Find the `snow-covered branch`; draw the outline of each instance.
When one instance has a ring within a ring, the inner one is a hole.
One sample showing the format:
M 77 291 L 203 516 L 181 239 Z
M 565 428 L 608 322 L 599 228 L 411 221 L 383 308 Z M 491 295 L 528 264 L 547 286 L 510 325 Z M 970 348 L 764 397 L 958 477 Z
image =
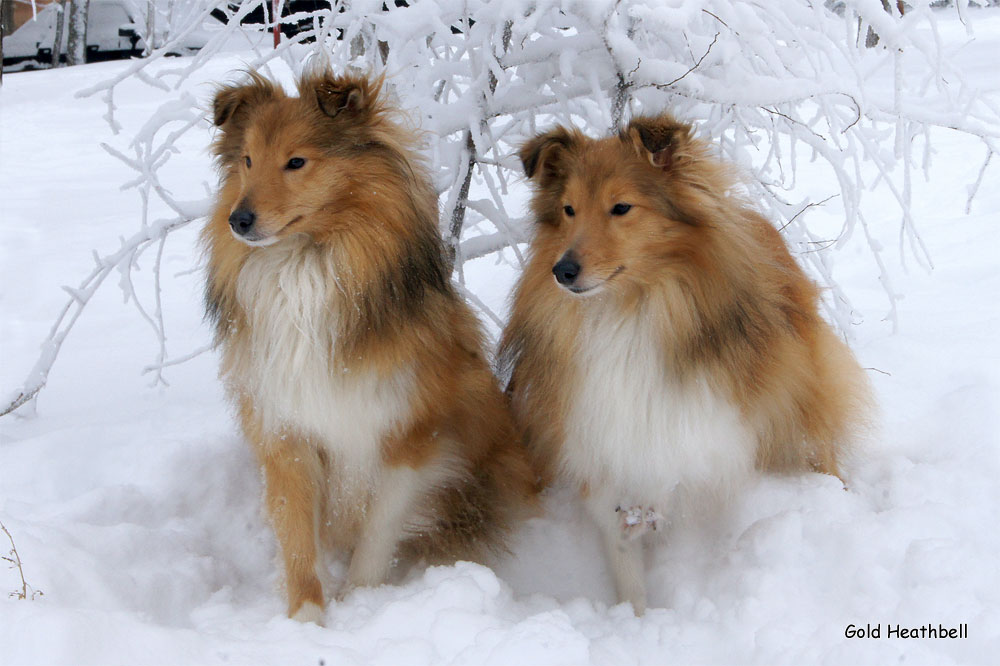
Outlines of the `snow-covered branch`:
M 129 276 L 139 256 L 152 245 L 158 245 L 171 232 L 189 223 L 195 218 L 181 218 L 156 222 L 146 226 L 128 239 L 121 239 L 121 246 L 116 252 L 103 256 L 94 252 L 95 268 L 75 287 L 62 287 L 70 296 L 42 344 L 41 354 L 21 387 L 7 396 L 0 411 L 0 416 L 10 413 L 33 400 L 45 385 L 51 368 L 55 362 L 64 341 L 94 294 L 115 270 L 119 270 L 123 277 L 123 289 L 150 323 L 162 340 L 162 313 L 157 306 L 156 315 L 159 321 L 154 321 L 142 308 L 135 299 Z
M 137 174 L 126 186 L 138 190 L 143 206 L 141 229 L 82 281 L 47 339 L 38 363 L 5 412 L 22 405 L 41 389 L 62 341 L 90 297 L 113 269 L 121 272 L 121 287 L 160 341 L 154 366 L 158 374 L 170 364 L 159 301 L 141 306 L 128 277 L 137 256 L 177 228 L 205 215 L 210 202 L 181 192 L 175 199 L 160 179 L 181 136 L 204 127 L 204 103 L 181 89 L 187 80 L 214 57 L 242 42 L 251 68 L 266 70 L 278 59 L 296 74 L 318 58 L 338 69 L 386 70 L 390 90 L 427 138 L 426 157 L 441 199 L 441 232 L 455 258 L 456 280 L 464 286 L 463 263 L 509 248 L 516 262 L 528 233 L 517 148 L 528 137 L 557 123 L 572 123 L 595 135 L 620 126 L 632 115 L 666 110 L 697 125 L 699 132 L 719 145 L 722 157 L 739 163 L 747 174 L 748 193 L 770 215 L 800 258 L 828 289 L 827 313 L 846 332 L 855 317 L 850 300 L 833 278 L 834 249 L 848 243 L 859 226 L 886 297 L 886 318 L 895 325 L 898 298 L 881 248 L 871 226 L 899 223 L 900 251 L 926 267 L 932 263 L 910 210 L 914 179 L 927 172 L 932 128 L 950 128 L 981 139 L 984 150 L 978 179 L 969 185 L 970 206 L 1000 145 L 1000 102 L 968 85 L 941 45 L 930 0 L 913 0 L 904 14 L 875 0 L 776 2 L 769 0 L 508 0 L 412 0 L 406 8 L 378 0 L 341 0 L 328 9 L 286 19 L 302 29 L 275 49 L 251 29 L 238 24 L 261 3 L 244 1 L 229 22 L 197 55 L 173 67 L 161 58 L 209 16 L 212 6 L 205 4 L 178 15 L 166 43 L 106 81 L 79 93 L 104 97 L 111 131 L 122 131 L 115 117 L 114 93 L 125 83 L 144 85 L 164 102 L 131 139 L 128 150 L 108 149 Z M 804 197 L 794 189 L 802 160 L 827 174 L 828 190 Z M 887 192 L 897 206 L 897 220 L 865 218 L 863 199 L 874 190 Z M 811 222 L 820 204 L 843 217 L 839 234 L 819 233 Z M 147 222 L 153 204 L 165 205 L 177 215 L 169 221 Z M 497 324 L 501 320 L 472 294 L 469 299 Z M 879 39 L 874 49 L 864 45 L 869 28 Z

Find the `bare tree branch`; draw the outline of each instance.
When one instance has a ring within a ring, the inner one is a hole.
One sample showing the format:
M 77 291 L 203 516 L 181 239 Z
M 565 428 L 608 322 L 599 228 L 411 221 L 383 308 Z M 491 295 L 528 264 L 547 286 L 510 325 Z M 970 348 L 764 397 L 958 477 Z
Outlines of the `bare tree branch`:
M 11 563 L 11 567 L 17 569 L 21 582 L 21 588 L 10 593 L 9 596 L 22 600 L 33 600 L 39 596 L 43 596 L 43 592 L 36 590 L 26 582 L 24 575 L 22 563 L 12 536 L 1 520 L 0 523 L 0 531 L 7 535 L 11 546 L 10 557 L 4 556 L 0 558 Z

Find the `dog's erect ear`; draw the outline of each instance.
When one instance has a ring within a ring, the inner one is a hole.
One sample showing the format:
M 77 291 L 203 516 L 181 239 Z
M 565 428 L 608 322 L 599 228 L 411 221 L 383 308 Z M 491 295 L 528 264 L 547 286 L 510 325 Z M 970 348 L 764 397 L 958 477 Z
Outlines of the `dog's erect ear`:
M 249 81 L 244 84 L 223 86 L 216 92 L 212 105 L 214 125 L 223 129 L 229 123 L 242 116 L 251 108 L 276 96 L 276 89 L 274 84 L 256 73 L 251 72 Z
M 356 112 L 364 107 L 368 101 L 367 91 L 361 86 L 349 84 L 341 85 L 334 81 L 326 81 L 317 85 L 315 93 L 319 107 L 327 116 L 334 117 L 343 112 Z
M 300 97 L 304 99 L 311 97 L 316 100 L 319 110 L 329 117 L 334 118 L 344 115 L 353 116 L 361 114 L 378 114 L 382 109 L 379 95 L 383 81 L 383 76 L 373 77 L 349 74 L 335 75 L 329 68 L 316 68 L 303 74 L 297 84 Z
M 667 115 L 653 118 L 636 118 L 630 122 L 626 134 L 640 154 L 645 154 L 652 165 L 667 171 L 673 166 L 677 154 L 691 138 L 692 130 L 691 126 L 680 122 Z
M 543 183 L 548 182 L 561 175 L 566 150 L 573 146 L 576 140 L 573 134 L 563 127 L 559 127 L 529 140 L 521 147 L 519 154 L 526 176 L 530 179 L 537 179 Z

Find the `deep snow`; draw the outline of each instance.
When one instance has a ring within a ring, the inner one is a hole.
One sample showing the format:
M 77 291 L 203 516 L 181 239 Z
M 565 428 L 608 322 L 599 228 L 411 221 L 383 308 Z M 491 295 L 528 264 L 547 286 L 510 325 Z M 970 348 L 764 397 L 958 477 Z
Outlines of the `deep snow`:
M 151 388 L 139 371 L 155 357 L 156 342 L 148 326 L 111 283 L 97 294 L 64 347 L 33 417 L 0 418 L 0 518 L 15 538 L 28 583 L 45 594 L 33 601 L 0 600 L 0 663 L 522 664 L 733 663 L 988 663 L 1000 656 L 1000 489 L 1000 352 L 999 190 L 995 163 L 969 215 L 963 214 L 967 185 L 975 179 L 981 148 L 959 134 L 942 129 L 933 134 L 936 150 L 929 180 L 915 187 L 915 217 L 937 267 L 931 273 L 899 261 L 897 215 L 883 195 L 866 198 L 866 213 L 887 251 L 900 301 L 898 334 L 881 320 L 885 302 L 864 245 L 852 243 L 835 253 L 837 279 L 859 310 L 852 344 L 878 392 L 880 429 L 855 461 L 846 493 L 835 479 L 816 475 L 759 479 L 730 507 L 698 510 L 675 519 L 665 542 L 650 552 L 650 611 L 640 620 L 614 601 L 596 537 L 564 492 L 549 495 L 546 517 L 531 521 L 519 532 L 512 557 L 494 570 L 467 563 L 415 572 L 402 585 L 359 590 L 329 608 L 324 629 L 284 619 L 272 536 L 261 515 L 259 478 L 216 382 L 213 353 L 169 369 L 170 388 Z M 97 145 L 100 140 L 122 147 L 101 118 L 105 107 L 98 98 L 76 99 L 73 92 L 120 72 L 121 62 L 6 76 L 0 98 L 0 396 L 20 384 L 66 295 L 59 286 L 74 285 L 92 267 L 91 248 L 109 251 L 138 226 L 138 196 L 118 189 L 132 174 Z M 165 301 L 170 349 L 177 356 L 204 344 L 195 225 L 171 234 L 164 253 Z M 956 52 L 970 78 L 986 89 L 1000 92 L 1000 71 L 985 61 L 1000 51 L 1000 11 L 978 12 L 975 41 Z M 170 170 L 177 190 L 213 186 L 208 125 L 183 140 Z M 912 626 L 968 623 L 968 640 L 846 639 L 850 623 Z M 516 271 L 487 258 L 465 267 L 471 290 L 500 310 Z M 134 130 L 162 102 L 136 83 L 117 96 L 119 121 Z M 241 66 L 239 58 L 222 57 L 208 64 L 187 89 L 204 100 L 212 93 L 209 84 Z M 802 165 L 802 189 L 823 189 L 823 176 Z M 140 296 L 150 299 L 151 254 L 141 264 Z M 950 17 L 941 32 L 956 45 L 969 39 Z M 0 593 L 21 586 L 15 570 L 0 569 Z M 837 210 L 816 211 L 837 222 Z

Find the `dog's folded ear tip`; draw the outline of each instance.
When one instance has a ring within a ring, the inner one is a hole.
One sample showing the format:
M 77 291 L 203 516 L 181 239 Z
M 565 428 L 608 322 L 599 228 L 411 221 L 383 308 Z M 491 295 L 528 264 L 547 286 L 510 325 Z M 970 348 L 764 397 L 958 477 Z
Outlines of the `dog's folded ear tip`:
M 669 115 L 665 114 L 657 117 L 641 117 L 632 119 L 624 136 L 631 139 L 638 149 L 647 152 L 651 165 L 668 170 L 673 162 L 673 158 L 678 149 L 691 135 L 692 130 L 691 126 L 677 120 Z
M 212 102 L 212 120 L 214 125 L 221 128 L 236 116 L 239 109 L 271 99 L 278 93 L 275 85 L 259 73 L 249 70 L 245 72 L 247 78 L 241 83 L 231 83 L 220 86 L 215 92 Z
M 518 153 L 526 176 L 530 179 L 543 175 L 550 176 L 558 175 L 559 169 L 559 157 L 561 152 L 572 145 L 574 141 L 574 136 L 562 126 L 538 135 L 525 142 Z
M 365 104 L 366 98 L 365 92 L 360 87 L 355 87 L 350 89 L 346 96 L 344 103 L 343 109 L 353 111 L 357 110 Z
M 349 75 L 337 76 L 328 70 L 313 78 L 312 82 L 303 81 L 304 85 L 311 87 L 321 111 L 332 118 L 343 112 L 357 112 L 367 108 L 377 106 L 376 100 L 380 89 L 382 79 L 370 79 L 361 75 L 355 76 Z M 305 90 L 300 88 L 300 94 L 306 94 Z
M 322 111 L 330 117 L 334 117 L 344 111 L 355 112 L 364 108 L 368 100 L 365 90 L 357 85 L 349 85 L 345 87 L 334 86 L 331 82 L 317 87 L 316 92 L 317 103 Z
M 212 105 L 212 118 L 213 124 L 217 127 L 222 127 L 232 116 L 234 111 L 239 104 L 239 98 L 234 88 L 229 87 L 218 90 L 213 98 Z

